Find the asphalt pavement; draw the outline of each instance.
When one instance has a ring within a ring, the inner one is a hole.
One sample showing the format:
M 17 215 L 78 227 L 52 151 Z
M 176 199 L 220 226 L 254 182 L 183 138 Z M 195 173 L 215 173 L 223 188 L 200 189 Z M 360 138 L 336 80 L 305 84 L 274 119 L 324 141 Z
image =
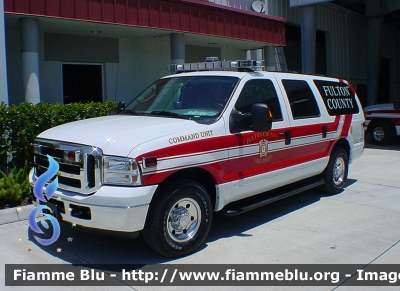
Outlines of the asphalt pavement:
M 74 287 L 63 286 L 57 287 L 25 287 L 5 286 L 5 264 L 73 264 L 78 265 L 123 264 L 127 265 L 134 264 L 152 265 L 157 264 L 307 264 L 358 264 L 365 266 L 376 264 L 400 264 L 400 142 L 387 146 L 374 146 L 367 144 L 363 156 L 350 165 L 349 178 L 345 190 L 340 194 L 328 196 L 317 189 L 311 190 L 260 208 L 236 217 L 215 216 L 211 230 L 204 246 L 194 254 L 178 259 L 166 259 L 150 251 L 141 239 L 127 239 L 84 232 L 70 227 L 61 226 L 61 235 L 56 242 L 48 246 L 43 246 L 36 242 L 26 219 L 32 206 L 4 210 L 0 210 L 0 290 L 91 290 L 263 290 L 267 287 L 235 287 L 169 286 L 158 287 L 152 286 L 89 287 L 78 286 Z M 337 286 L 268 287 L 267 290 L 393 290 L 397 287 L 352 287 L 345 284 Z

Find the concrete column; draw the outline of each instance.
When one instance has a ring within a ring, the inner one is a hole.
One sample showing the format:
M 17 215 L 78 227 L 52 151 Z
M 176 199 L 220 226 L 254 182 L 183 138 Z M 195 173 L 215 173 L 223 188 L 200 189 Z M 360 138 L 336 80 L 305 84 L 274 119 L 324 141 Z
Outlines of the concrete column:
M 265 70 L 270 71 L 275 71 L 277 70 L 276 66 L 275 51 L 275 47 L 273 46 L 265 46 L 264 49 L 265 68 Z
M 381 53 L 381 40 L 383 20 L 384 8 L 388 6 L 386 2 L 399 2 L 397 1 L 387 1 L 386 0 L 384 4 L 383 1 L 371 0 L 366 0 L 367 31 L 367 61 L 368 59 L 367 68 L 367 105 L 371 105 L 376 103 L 378 93 Z
M 370 105 L 375 104 L 378 93 L 380 66 L 381 44 L 381 34 L 383 17 L 368 17 L 367 20 L 367 73 L 368 77 L 367 90 L 367 106 Z
M 185 43 L 184 34 L 182 33 L 174 33 L 170 35 L 171 55 L 171 63 L 174 64 L 180 64 L 185 62 Z
M 6 51 L 5 30 L 4 8 L 4 1 L 0 0 L 0 89 L 1 87 L 0 94 L 0 104 L 3 102 L 8 105 L 9 104 L 8 95 L 7 77 L 6 60 Z
M 386 2 L 398 2 L 396 1 L 385 1 L 370 0 L 366 0 L 367 31 L 367 61 L 368 59 L 367 68 L 367 105 L 371 105 L 376 103 L 378 94 L 379 84 L 380 65 L 381 55 L 381 40 L 383 20 L 384 10 L 388 7 Z
M 254 50 L 247 50 L 246 53 L 246 59 L 249 60 L 262 60 L 263 58 L 263 50 L 261 49 L 256 49 Z
M 27 102 L 35 104 L 40 102 L 39 72 L 39 39 L 38 18 L 24 17 L 21 20 L 21 37 L 22 59 L 22 67 L 23 89 L 25 102 Z
M 245 51 L 246 55 L 246 60 L 251 60 L 252 59 L 252 55 L 251 50 L 247 50 Z
M 316 28 L 315 9 L 315 5 L 301 6 L 301 40 L 302 62 L 302 73 L 309 74 L 315 74 L 316 38 Z

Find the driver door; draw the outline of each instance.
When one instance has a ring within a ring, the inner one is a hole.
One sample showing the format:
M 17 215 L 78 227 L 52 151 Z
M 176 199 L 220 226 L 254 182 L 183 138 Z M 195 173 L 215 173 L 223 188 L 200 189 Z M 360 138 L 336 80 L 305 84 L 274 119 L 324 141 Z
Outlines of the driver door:
M 235 109 L 243 113 L 251 113 L 252 104 L 259 103 L 267 104 L 271 110 L 273 115 L 272 129 L 268 132 L 255 132 L 251 130 L 251 118 L 242 121 L 249 128 L 248 131 L 232 134 L 229 139 L 229 172 L 234 181 L 232 184 L 232 196 L 230 202 L 245 198 L 286 184 L 290 177 L 290 171 L 286 164 L 291 160 L 290 135 L 290 123 L 284 103 L 279 100 L 276 88 L 278 88 L 275 79 L 251 79 L 245 84 L 235 105 Z

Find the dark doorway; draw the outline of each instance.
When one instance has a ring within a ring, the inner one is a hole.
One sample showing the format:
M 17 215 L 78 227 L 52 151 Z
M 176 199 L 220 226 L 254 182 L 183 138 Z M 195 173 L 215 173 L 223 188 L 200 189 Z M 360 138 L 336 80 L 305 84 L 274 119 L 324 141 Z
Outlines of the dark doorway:
M 356 84 L 357 88 L 356 91 L 360 101 L 363 108 L 367 105 L 367 85 L 363 84 Z
M 286 47 L 284 47 L 284 51 L 288 70 L 291 71 L 302 72 L 301 51 L 301 31 L 300 26 L 287 25 L 285 26 L 286 34 Z
M 294 25 L 286 24 L 285 28 L 286 32 L 286 47 L 284 47 L 285 56 L 288 70 L 293 71 L 302 72 L 301 47 L 301 27 Z M 320 31 L 316 31 L 316 46 L 315 73 L 325 75 L 327 74 L 326 57 L 326 39 L 325 32 Z
M 62 65 L 63 83 L 63 92 L 64 104 L 75 102 L 87 103 L 90 102 L 103 102 L 102 70 L 102 65 L 64 64 Z
M 378 91 L 377 102 L 375 102 L 379 104 L 384 103 L 390 103 L 390 59 L 382 58 L 380 62 L 380 67 L 379 82 Z
M 326 56 L 326 36 L 325 32 L 320 31 L 316 31 L 316 53 L 315 68 L 315 72 L 316 74 L 327 75 Z

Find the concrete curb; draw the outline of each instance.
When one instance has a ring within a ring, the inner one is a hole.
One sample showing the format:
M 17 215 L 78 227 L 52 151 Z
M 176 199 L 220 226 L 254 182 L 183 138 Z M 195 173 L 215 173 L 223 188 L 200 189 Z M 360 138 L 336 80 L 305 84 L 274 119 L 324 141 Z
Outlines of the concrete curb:
M 35 209 L 35 207 L 32 203 L 31 205 L 21 206 L 13 208 L 4 209 L 0 210 L 0 225 L 4 224 L 11 223 L 28 219 L 29 214 L 34 207 Z

